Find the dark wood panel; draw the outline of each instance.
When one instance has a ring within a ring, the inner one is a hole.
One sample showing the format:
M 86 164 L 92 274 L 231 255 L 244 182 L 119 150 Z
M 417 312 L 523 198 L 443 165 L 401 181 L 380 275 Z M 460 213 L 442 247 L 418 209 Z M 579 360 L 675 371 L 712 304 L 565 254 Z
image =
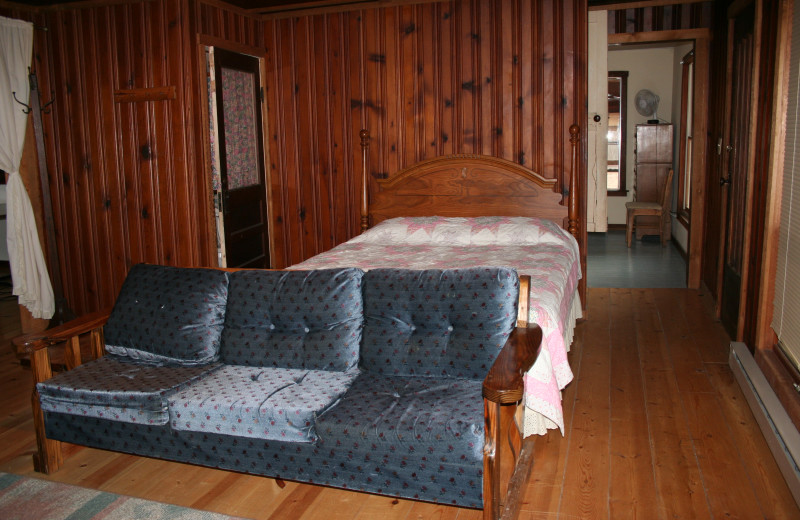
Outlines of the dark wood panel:
M 216 261 L 210 186 L 204 163 L 207 137 L 202 114 L 206 97 L 205 70 L 198 43 L 205 41 L 229 43 L 233 48 L 263 50 L 272 238 L 275 268 L 294 264 L 350 238 L 358 232 L 361 179 L 358 131 L 364 128 L 371 130 L 369 190 L 375 192 L 378 180 L 420 160 L 447 153 L 487 153 L 517 162 L 555 181 L 557 193 L 568 185 L 569 125 L 586 120 L 586 0 L 472 0 L 407 4 L 273 20 L 262 19 L 215 0 L 156 0 L 108 5 L 85 4 L 32 11 L 5 8 L 4 15 L 34 18 L 50 31 L 36 34 L 35 54 L 42 92 L 54 92 L 56 103 L 43 121 L 62 279 L 70 305 L 79 315 L 112 304 L 131 264 L 142 261 L 179 265 L 213 265 Z M 166 99 L 114 104 L 114 91 L 164 88 Z M 585 191 L 585 136 L 580 145 L 579 200 Z
M 55 101 L 50 114 L 44 116 L 45 142 L 53 202 L 55 227 L 65 293 L 72 308 L 80 314 L 111 304 L 131 264 L 142 261 L 179 265 L 195 265 L 208 262 L 215 248 L 199 237 L 207 210 L 200 200 L 191 121 L 194 100 L 187 71 L 193 69 L 188 41 L 187 3 L 167 0 L 39 11 L 37 24 L 48 27 L 48 32 L 37 32 L 35 44 L 36 68 L 42 92 L 54 92 Z M 114 104 L 114 93 L 123 90 L 166 91 L 170 94 L 153 99 Z
M 754 170 L 752 219 L 749 253 L 749 274 L 747 281 L 747 293 L 743 341 L 753 349 L 758 344 L 757 335 L 757 328 L 760 313 L 766 311 L 759 308 L 762 276 L 765 222 L 767 207 L 770 202 L 768 198 L 768 179 L 770 160 L 770 145 L 773 138 L 772 123 L 772 115 L 774 100 L 774 91 L 780 2 L 764 2 L 762 15 L 760 67 L 762 71 L 758 74 L 759 88 L 758 111 L 755 150 L 755 166 Z
M 353 194 L 358 193 L 357 131 L 362 127 L 370 129 L 370 192 L 376 192 L 376 182 L 413 163 L 445 153 L 485 153 L 520 163 L 555 181 L 559 192 L 569 181 L 562 171 L 569 163 L 568 126 L 585 118 L 585 86 L 586 48 L 586 2 L 500 0 L 489 2 L 467 1 L 437 2 L 265 21 L 265 45 L 267 49 L 271 140 L 273 207 L 280 206 L 283 238 L 282 261 L 288 266 L 328 248 L 330 235 L 339 243 L 358 229 L 350 216 L 358 213 Z M 341 177 L 324 177 L 328 167 L 326 146 L 350 160 L 335 161 L 336 166 L 346 170 Z M 328 53 L 320 65 L 320 51 Z M 325 200 L 336 200 L 329 210 Z M 316 215 L 308 215 L 313 202 Z
M 670 5 L 662 5 L 610 10 L 608 29 L 609 34 L 627 33 L 707 28 L 712 27 L 713 1 L 698 1 L 691 3 L 685 3 Z

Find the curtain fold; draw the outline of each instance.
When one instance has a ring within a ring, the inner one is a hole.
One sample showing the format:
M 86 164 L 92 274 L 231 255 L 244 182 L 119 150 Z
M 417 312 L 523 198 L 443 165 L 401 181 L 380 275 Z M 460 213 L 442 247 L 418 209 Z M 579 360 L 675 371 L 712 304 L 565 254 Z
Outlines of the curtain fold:
M 18 171 L 22 154 L 28 117 L 23 108 L 14 98 L 28 105 L 30 93 L 28 77 L 33 45 L 33 24 L 0 16 L 0 168 L 9 174 L 7 189 L 7 241 L 13 285 L 13 294 L 19 296 L 19 303 L 27 308 L 35 318 L 49 319 L 53 316 L 55 305 L 52 287 L 39 240 L 31 203 Z

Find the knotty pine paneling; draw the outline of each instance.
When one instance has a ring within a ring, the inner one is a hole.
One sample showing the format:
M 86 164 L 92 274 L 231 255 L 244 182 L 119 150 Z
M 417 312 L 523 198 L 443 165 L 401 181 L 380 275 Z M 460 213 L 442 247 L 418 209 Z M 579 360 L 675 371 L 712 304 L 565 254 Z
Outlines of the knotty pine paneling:
M 360 175 L 358 130 L 366 127 L 370 132 L 370 190 L 376 189 L 374 179 L 387 177 L 397 170 L 418 161 L 445 153 L 474 153 L 498 156 L 520 163 L 550 178 L 556 178 L 562 188 L 569 184 L 563 169 L 569 165 L 569 125 L 585 121 L 586 1 L 475 0 L 413 4 L 265 21 L 270 163 L 273 191 L 274 229 L 286 238 L 279 262 L 288 266 L 332 247 L 357 234 Z
M 65 294 L 69 305 L 78 315 L 112 304 L 130 266 L 138 261 L 176 265 L 201 265 L 214 256 L 214 247 L 198 233 L 207 211 L 199 196 L 195 144 L 192 138 L 192 90 L 187 88 L 188 46 L 187 1 L 157 0 L 101 6 L 87 4 L 78 8 L 43 9 L 34 11 L 37 23 L 49 29 L 38 33 L 34 46 L 35 64 L 42 93 L 53 93 L 55 101 L 49 114 L 42 115 L 55 229 Z M 121 89 L 142 89 L 175 85 L 175 99 L 129 103 L 114 103 L 114 91 Z
M 53 111 L 44 117 L 46 149 L 64 291 L 71 308 L 79 315 L 112 304 L 130 266 L 140 261 L 176 265 L 213 265 L 216 261 L 209 182 L 204 163 L 205 75 L 199 49 L 203 38 L 237 48 L 263 49 L 273 256 L 275 268 L 288 266 L 335 246 L 358 233 L 361 175 L 358 131 L 370 130 L 370 184 L 416 161 L 444 153 L 477 153 L 495 155 L 516 161 L 568 187 L 569 125 L 586 120 L 586 0 L 517 0 L 432 2 L 280 19 L 261 19 L 217 0 L 149 0 L 105 5 L 89 3 L 20 11 L 50 29 L 37 35 L 35 53 L 42 92 L 54 92 Z M 175 99 L 115 104 L 115 90 L 175 86 Z M 578 172 L 580 193 L 585 193 L 583 160 Z M 585 157 L 585 139 L 579 156 Z

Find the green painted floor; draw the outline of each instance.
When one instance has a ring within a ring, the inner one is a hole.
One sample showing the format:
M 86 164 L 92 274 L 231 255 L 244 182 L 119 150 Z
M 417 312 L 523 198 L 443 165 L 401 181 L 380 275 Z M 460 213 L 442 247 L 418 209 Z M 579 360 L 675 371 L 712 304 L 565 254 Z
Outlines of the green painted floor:
M 686 264 L 680 252 L 672 242 L 663 248 L 657 236 L 645 237 L 640 241 L 634 240 L 630 249 L 625 244 L 625 230 L 611 230 L 606 233 L 588 233 L 587 283 L 589 287 L 618 288 L 686 288 Z

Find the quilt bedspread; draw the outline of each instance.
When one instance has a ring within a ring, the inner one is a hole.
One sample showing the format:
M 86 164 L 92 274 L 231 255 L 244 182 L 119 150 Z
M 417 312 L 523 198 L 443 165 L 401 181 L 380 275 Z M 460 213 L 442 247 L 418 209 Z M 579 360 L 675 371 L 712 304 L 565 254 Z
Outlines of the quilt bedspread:
M 498 266 L 515 268 L 520 275 L 531 275 L 531 290 L 529 322 L 538 324 L 543 332 L 543 344 L 539 357 L 525 378 L 526 410 L 525 435 L 546 433 L 546 429 L 558 427 L 563 435 L 564 423 L 560 392 L 573 378 L 567 355 L 575 320 L 581 317 L 580 304 L 576 291 L 581 274 L 577 245 L 566 233 L 562 244 L 550 239 L 536 244 L 520 239 L 521 246 L 482 240 L 483 245 L 456 240 L 437 240 L 434 235 L 437 225 L 427 227 L 432 240 L 387 241 L 362 239 L 363 235 L 294 266 L 289 269 L 318 269 L 336 267 L 358 267 L 365 270 L 382 267 L 411 269 Z M 366 233 L 379 231 L 379 226 Z

